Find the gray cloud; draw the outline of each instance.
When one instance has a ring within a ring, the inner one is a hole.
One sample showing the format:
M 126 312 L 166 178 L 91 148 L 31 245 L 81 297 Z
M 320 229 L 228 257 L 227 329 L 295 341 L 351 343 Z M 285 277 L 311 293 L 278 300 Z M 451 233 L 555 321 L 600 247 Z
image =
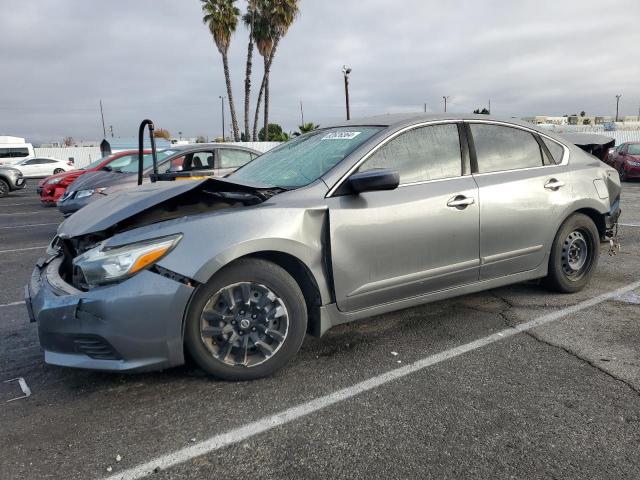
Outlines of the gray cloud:
M 305 120 L 326 124 L 345 115 L 341 69 L 343 62 L 353 67 L 351 82 L 353 116 L 390 112 L 420 110 L 425 102 L 430 112 L 442 110 L 442 95 L 450 95 L 451 110 L 468 112 L 491 101 L 493 113 L 506 116 L 573 113 L 581 110 L 601 114 L 615 113 L 615 94 L 622 92 L 621 113 L 636 114 L 640 103 L 640 90 L 637 46 L 640 42 L 640 3 L 634 0 L 605 3 L 599 0 L 447 1 L 404 0 L 393 3 L 387 1 L 301 0 L 301 15 L 279 48 L 272 75 L 272 120 L 294 130 L 300 119 L 299 102 L 304 102 Z M 173 133 L 218 135 L 221 129 L 219 95 L 226 95 L 220 57 L 202 20 L 198 0 L 113 0 L 106 2 L 71 0 L 3 0 L 3 14 L 0 18 L 1 71 L 0 78 L 0 134 L 22 135 L 36 142 L 58 139 L 66 135 L 94 140 L 102 136 L 98 106 L 99 98 L 103 100 L 107 125 L 112 125 L 117 136 L 133 136 L 141 119 L 148 116 Z M 236 109 L 241 117 L 247 33 L 241 26 L 232 43 L 231 62 Z M 259 85 L 261 65 L 258 57 L 253 83 Z

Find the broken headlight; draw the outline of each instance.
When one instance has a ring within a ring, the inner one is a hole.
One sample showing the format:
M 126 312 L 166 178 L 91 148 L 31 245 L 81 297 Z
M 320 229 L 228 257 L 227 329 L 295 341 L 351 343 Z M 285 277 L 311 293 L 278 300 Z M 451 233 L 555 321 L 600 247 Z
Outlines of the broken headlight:
M 108 189 L 106 188 L 99 188 L 95 189 L 81 190 L 75 193 L 75 199 L 79 199 L 92 196 L 96 193 L 102 193 Z
M 80 273 L 87 287 L 91 287 L 123 280 L 152 265 L 171 251 L 182 238 L 182 233 L 169 236 L 133 243 L 127 245 L 109 248 L 102 243 L 73 259 L 74 277 Z

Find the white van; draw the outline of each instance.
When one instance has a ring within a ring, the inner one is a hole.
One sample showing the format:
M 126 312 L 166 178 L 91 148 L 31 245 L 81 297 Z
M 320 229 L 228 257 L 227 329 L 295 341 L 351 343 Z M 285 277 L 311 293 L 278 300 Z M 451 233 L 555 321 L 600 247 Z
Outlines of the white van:
M 7 136 L 0 136 L 0 165 L 14 163 L 27 157 L 31 157 L 35 156 L 32 144 L 25 142 L 24 138 Z

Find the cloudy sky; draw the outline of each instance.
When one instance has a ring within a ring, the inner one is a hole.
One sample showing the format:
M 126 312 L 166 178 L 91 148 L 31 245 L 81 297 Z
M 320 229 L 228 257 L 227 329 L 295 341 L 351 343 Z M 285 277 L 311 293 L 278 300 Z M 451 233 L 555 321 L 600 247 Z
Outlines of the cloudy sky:
M 344 117 L 344 93 L 341 69 L 345 63 L 352 67 L 351 84 L 352 116 L 408 111 L 442 111 L 442 95 L 449 95 L 450 111 L 468 112 L 491 102 L 493 114 L 505 116 L 558 115 L 580 112 L 609 115 L 615 114 L 615 94 L 622 93 L 621 114 L 637 114 L 640 103 L 640 21 L 640 2 L 633 0 L 606 2 L 599 0 L 396 0 L 301 0 L 301 15 L 281 44 L 271 77 L 271 119 L 292 131 L 300 122 L 300 100 L 304 106 L 304 120 L 324 124 Z M 219 95 L 226 95 L 220 57 L 202 20 L 199 0 L 3 0 L 0 27 L 0 134 L 23 136 L 34 142 L 53 141 L 66 136 L 93 140 L 103 137 L 98 104 L 102 98 L 107 126 L 112 125 L 116 136 L 135 136 L 139 121 L 147 116 L 173 134 L 217 136 L 221 130 Z M 241 116 L 247 31 L 241 26 L 233 39 L 230 57 L 236 107 Z M 253 81 L 259 87 L 262 67 L 258 60 Z

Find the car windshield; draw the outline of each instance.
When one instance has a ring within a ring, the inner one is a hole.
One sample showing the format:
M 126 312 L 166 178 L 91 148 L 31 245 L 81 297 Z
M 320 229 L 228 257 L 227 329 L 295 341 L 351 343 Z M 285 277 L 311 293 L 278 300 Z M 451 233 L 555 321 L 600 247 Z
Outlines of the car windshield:
M 138 154 L 134 154 L 121 157 L 115 160 L 108 165 L 111 171 L 127 173 L 138 173 Z M 162 164 L 168 157 L 176 153 L 176 150 L 161 150 L 157 152 L 157 159 L 158 165 Z M 152 167 L 153 163 L 153 158 L 151 154 L 143 154 L 143 170 L 145 170 Z
M 253 184 L 290 189 L 301 187 L 310 184 L 322 176 L 372 136 L 381 131 L 384 127 L 369 127 L 356 126 L 325 129 L 312 132 L 289 141 L 265 153 L 230 175 L 230 178 L 245 181 Z
M 628 153 L 632 155 L 640 155 L 640 144 L 629 144 L 628 149 Z
M 99 165 L 106 160 L 104 158 L 100 158 L 81 168 L 79 169 L 82 170 L 86 170 L 97 167 Z

